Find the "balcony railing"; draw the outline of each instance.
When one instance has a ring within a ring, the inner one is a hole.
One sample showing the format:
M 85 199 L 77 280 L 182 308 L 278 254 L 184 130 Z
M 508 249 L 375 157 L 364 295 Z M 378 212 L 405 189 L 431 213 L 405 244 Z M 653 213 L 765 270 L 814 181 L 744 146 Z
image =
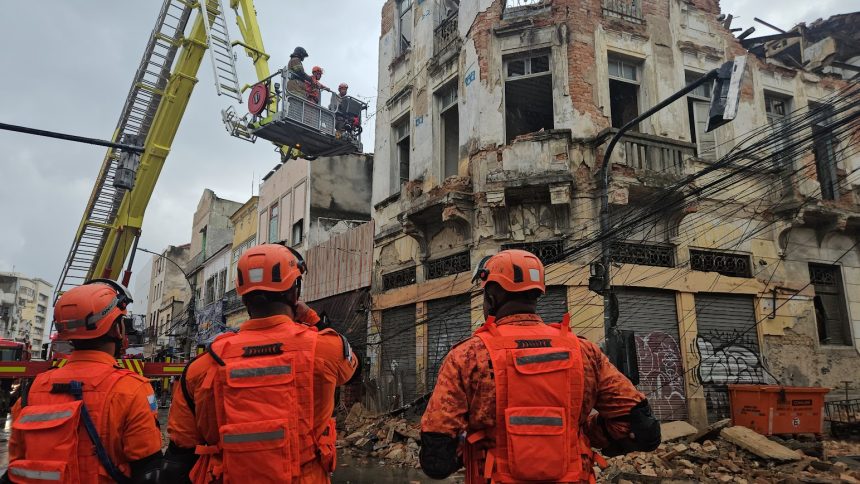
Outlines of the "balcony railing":
M 638 23 L 642 23 L 643 19 L 641 8 L 641 0 L 602 0 L 602 8 L 604 16 L 617 18 Z
M 231 290 L 225 293 L 223 298 L 224 302 L 224 314 L 230 314 L 239 310 L 244 309 L 241 297 L 237 293 L 235 289 L 231 289 Z
M 438 26 L 434 30 L 434 55 L 437 55 L 442 52 L 452 43 L 459 38 L 458 23 L 458 13 L 456 10 Z
M 679 175 L 683 173 L 684 162 L 695 155 L 695 148 L 694 144 L 646 134 L 631 132 L 624 135 L 616 146 L 613 155 L 613 162 L 624 164 L 636 170 L 645 170 Z M 604 150 L 610 139 L 618 130 L 613 128 L 607 131 L 603 138 L 601 150 Z

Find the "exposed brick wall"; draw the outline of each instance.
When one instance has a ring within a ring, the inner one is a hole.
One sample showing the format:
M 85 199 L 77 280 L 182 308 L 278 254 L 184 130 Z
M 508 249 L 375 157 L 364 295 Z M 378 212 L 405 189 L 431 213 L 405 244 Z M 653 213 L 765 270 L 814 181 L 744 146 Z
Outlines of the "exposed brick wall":
M 388 0 L 383 6 L 381 10 L 381 37 L 384 36 L 394 28 L 395 10 L 395 0 Z

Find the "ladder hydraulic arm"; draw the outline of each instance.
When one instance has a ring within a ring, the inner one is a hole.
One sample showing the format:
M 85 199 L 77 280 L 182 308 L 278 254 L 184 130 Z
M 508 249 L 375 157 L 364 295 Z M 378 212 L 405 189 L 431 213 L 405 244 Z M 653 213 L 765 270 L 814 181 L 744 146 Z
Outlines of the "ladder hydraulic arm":
M 144 146 L 140 160 L 130 159 L 135 155 L 111 148 L 106 155 L 56 288 L 55 299 L 65 291 L 95 277 L 117 279 L 128 257 L 130 270 L 134 256 L 133 249 L 140 235 L 144 214 L 197 80 L 197 75 L 206 49 L 212 50 L 213 69 L 217 92 L 241 100 L 232 47 L 236 45 L 243 47 L 255 65 L 257 76 L 261 79 L 269 76 L 268 57 L 263 46 L 253 0 L 231 0 L 230 5 L 236 11 L 237 21 L 243 40 L 230 43 L 221 0 L 203 0 L 199 3 L 183 0 L 165 0 L 134 80 L 112 141 Z M 184 32 L 194 10 L 198 11 L 187 37 Z M 132 183 L 124 184 L 123 180 L 129 169 L 133 171 Z M 122 281 L 127 284 L 131 273 L 127 271 Z

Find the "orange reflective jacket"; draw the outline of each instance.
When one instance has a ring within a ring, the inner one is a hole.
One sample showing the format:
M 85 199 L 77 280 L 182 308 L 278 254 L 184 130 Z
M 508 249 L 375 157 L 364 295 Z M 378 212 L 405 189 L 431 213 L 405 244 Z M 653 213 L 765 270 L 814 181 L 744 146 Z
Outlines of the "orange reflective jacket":
M 335 464 L 335 429 L 333 418 L 320 435 L 314 435 L 314 359 L 319 333 L 309 327 L 296 324 L 280 324 L 277 332 L 244 331 L 219 336 L 212 344 L 209 353 L 216 363 L 207 370 L 202 386 L 213 390 L 219 441 L 197 446 L 196 451 L 201 457 L 190 474 L 193 483 L 220 482 L 292 482 L 301 476 L 303 464 L 319 458 L 328 472 L 333 472 Z
M 26 396 L 14 410 L 13 435 L 10 441 L 10 462 L 8 474 L 12 482 L 43 484 L 47 482 L 93 484 L 101 482 L 114 482 L 96 454 L 94 443 L 86 431 L 82 414 L 85 407 L 112 464 L 125 476 L 130 476 L 129 461 L 143 458 L 160 450 L 161 440 L 153 418 L 155 401 L 147 380 L 131 371 L 116 368 L 103 360 L 115 362 L 108 354 L 87 360 L 91 352 L 74 352 L 69 365 L 42 374 L 35 379 Z M 80 382 L 82 386 L 82 399 L 78 400 L 68 391 L 71 381 Z M 146 401 L 136 399 L 138 392 L 148 389 Z M 116 452 L 117 447 L 135 446 L 128 452 Z M 128 421 L 129 416 L 140 417 L 141 422 Z M 138 432 L 134 435 L 121 435 L 117 432 Z M 126 407 L 130 403 L 140 407 L 132 409 Z
M 584 375 L 582 355 L 578 338 L 570 332 L 567 316 L 561 325 L 535 325 L 529 326 L 497 325 L 491 320 L 476 332 L 489 352 L 495 381 L 496 403 L 495 427 L 467 436 L 465 452 L 467 483 L 490 481 L 496 483 L 539 482 L 577 482 L 591 479 L 592 454 L 588 440 L 580 431 L 580 413 L 583 399 Z M 492 436 L 495 447 L 483 452 L 479 441 Z

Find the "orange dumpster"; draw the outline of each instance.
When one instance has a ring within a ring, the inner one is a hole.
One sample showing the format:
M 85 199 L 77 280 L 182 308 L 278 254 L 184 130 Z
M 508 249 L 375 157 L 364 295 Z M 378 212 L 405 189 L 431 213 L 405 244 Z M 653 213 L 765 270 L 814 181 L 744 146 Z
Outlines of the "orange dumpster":
M 728 385 L 729 389 L 732 425 L 742 425 L 764 435 L 809 433 L 821 434 L 823 430 L 824 412 L 824 398 L 830 389 L 815 387 L 789 387 L 774 385 Z

